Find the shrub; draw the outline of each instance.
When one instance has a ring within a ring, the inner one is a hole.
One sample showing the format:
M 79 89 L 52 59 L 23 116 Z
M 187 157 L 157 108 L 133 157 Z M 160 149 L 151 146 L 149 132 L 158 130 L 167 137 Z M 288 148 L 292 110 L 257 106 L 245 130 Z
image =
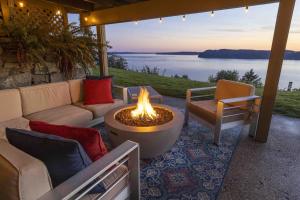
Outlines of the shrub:
M 160 75 L 160 69 L 158 67 L 154 67 L 152 68 L 147 65 L 145 65 L 141 70 L 142 74 L 143 73 L 154 75 Z
M 239 79 L 239 74 L 237 70 L 221 70 L 217 72 L 215 76 L 213 75 L 209 76 L 208 80 L 209 82 L 214 83 L 222 79 L 236 81 L 240 80 Z
M 128 64 L 125 58 L 122 57 L 117 55 L 110 55 L 108 58 L 108 63 L 109 67 L 121 69 L 126 70 L 128 69 Z
M 246 83 L 254 85 L 256 87 L 262 87 L 262 83 L 261 79 L 258 74 L 255 73 L 253 69 L 250 69 L 250 71 L 246 72 L 243 77 L 242 77 L 240 81 Z

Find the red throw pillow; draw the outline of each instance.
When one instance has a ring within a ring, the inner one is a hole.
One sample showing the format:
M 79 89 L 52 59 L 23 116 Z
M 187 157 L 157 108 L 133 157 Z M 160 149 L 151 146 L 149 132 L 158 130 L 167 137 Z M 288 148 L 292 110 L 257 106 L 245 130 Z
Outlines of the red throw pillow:
M 43 122 L 37 121 L 30 121 L 29 125 L 30 125 L 31 130 L 47 134 L 59 136 L 64 138 L 71 139 L 78 141 L 82 146 L 93 162 L 94 161 L 95 161 L 103 156 L 107 153 L 107 149 L 104 143 L 98 130 L 97 129 L 89 128 L 85 128 L 73 127 L 62 125 L 54 125 Z
M 87 105 L 99 104 L 110 103 L 114 103 L 114 101 L 112 95 L 112 88 L 111 86 L 112 82 L 111 78 L 105 78 L 107 79 L 95 80 L 85 80 L 83 81 L 84 97 L 84 104 Z

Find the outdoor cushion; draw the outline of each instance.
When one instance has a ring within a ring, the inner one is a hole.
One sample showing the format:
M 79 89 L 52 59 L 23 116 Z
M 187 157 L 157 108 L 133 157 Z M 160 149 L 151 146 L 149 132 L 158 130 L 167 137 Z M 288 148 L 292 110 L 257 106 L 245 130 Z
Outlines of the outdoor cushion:
M 192 101 L 187 105 L 190 112 L 203 119 L 209 122 L 210 123 L 215 124 L 216 122 L 216 111 L 217 109 L 215 100 L 206 100 L 202 101 Z
M 74 104 L 78 102 L 82 102 L 83 100 L 83 80 L 81 79 L 76 79 L 74 80 L 70 80 L 68 81 L 69 87 L 70 92 L 71 96 L 72 103 Z
M 30 129 L 29 126 L 29 120 L 22 117 L 18 117 L 20 118 L 17 118 L 3 122 L 0 122 L 0 139 L 6 139 L 5 129 L 8 128 L 12 128 L 25 129 L 29 130 Z
M 100 133 L 97 129 L 89 128 L 85 128 L 73 127 L 62 125 L 56 125 L 48 124 L 43 122 L 35 121 L 30 121 L 30 126 L 31 130 L 43 133 L 55 135 L 70 139 L 72 139 L 78 141 L 82 146 L 91 159 L 93 161 L 97 160 L 107 153 L 107 149 L 101 137 Z
M 46 165 L 48 169 L 54 188 L 88 166 L 92 163 L 90 159 L 77 141 L 57 136 L 45 134 L 37 132 L 25 130 L 17 129 L 6 129 L 8 140 L 11 144 L 23 151 L 40 160 Z M 103 192 L 105 188 L 101 187 L 96 187 L 93 192 Z
M 71 99 L 69 90 L 69 86 L 67 82 L 60 82 L 58 83 L 44 84 L 42 85 L 26 87 L 22 87 L 19 89 L 20 91 L 22 103 L 23 113 L 24 116 L 34 113 L 62 106 L 71 104 Z
M 0 139 L 0 200 L 30 200 L 37 199 L 47 192 L 51 190 L 52 186 L 46 166 L 39 160 L 29 155 L 13 146 L 6 141 Z
M 85 106 L 83 102 L 77 103 L 75 105 L 79 106 L 92 112 L 95 118 L 103 117 L 107 112 L 114 108 L 124 105 L 124 101 L 119 99 L 114 99 L 114 103 L 102 104 L 86 105 Z
M 84 96 L 84 100 L 83 101 L 85 105 L 100 104 L 109 103 L 113 103 L 114 101 L 112 95 L 112 81 L 110 77 L 109 79 L 93 80 L 83 80 Z
M 255 94 L 255 87 L 251 85 L 239 82 L 232 81 L 226 80 L 220 80 L 217 82 L 217 86 L 215 95 L 215 99 L 218 100 L 232 98 L 243 97 L 247 96 L 251 96 Z
M 62 106 L 47 110 L 35 113 L 25 116 L 25 118 L 26 118 L 33 121 L 41 121 L 53 124 L 62 125 L 78 126 L 80 127 L 88 125 L 88 124 L 93 118 L 93 113 L 85 109 L 80 108 L 76 106 L 70 105 L 65 105 L 67 106 Z
M 0 90 L 0 101 L 1 99 L 0 108 L 0 123 L 6 121 L 13 119 L 22 117 L 22 110 L 21 99 L 19 91 L 16 89 L 8 89 L 6 90 Z

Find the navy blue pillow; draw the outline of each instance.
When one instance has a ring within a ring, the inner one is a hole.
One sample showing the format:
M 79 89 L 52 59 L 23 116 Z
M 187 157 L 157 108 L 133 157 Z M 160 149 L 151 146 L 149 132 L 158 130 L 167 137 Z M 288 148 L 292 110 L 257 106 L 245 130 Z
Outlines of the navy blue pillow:
M 91 164 L 92 162 L 85 152 L 82 147 L 77 141 L 53 135 L 49 135 L 37 132 L 25 130 L 15 129 L 11 129 L 7 128 L 6 131 L 7 138 L 10 143 L 19 149 L 42 161 L 48 169 L 54 188 L 71 177 Z M 104 191 L 104 187 L 100 186 L 93 189 L 93 192 L 100 193 Z

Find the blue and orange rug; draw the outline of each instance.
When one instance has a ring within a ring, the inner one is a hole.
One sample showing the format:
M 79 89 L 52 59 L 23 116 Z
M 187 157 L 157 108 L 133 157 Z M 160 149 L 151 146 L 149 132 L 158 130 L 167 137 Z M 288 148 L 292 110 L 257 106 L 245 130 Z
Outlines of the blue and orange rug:
M 141 165 L 141 195 L 143 200 L 212 200 L 217 198 L 220 191 L 235 148 L 238 144 L 241 128 L 235 128 L 223 131 L 220 147 L 215 146 L 212 142 L 213 136 L 210 130 L 202 126 L 196 121 L 190 120 L 188 127 L 183 128 L 182 132 L 176 143 L 171 150 L 162 155 L 152 159 L 146 160 L 142 160 Z M 108 138 L 102 125 L 100 129 L 106 141 Z

